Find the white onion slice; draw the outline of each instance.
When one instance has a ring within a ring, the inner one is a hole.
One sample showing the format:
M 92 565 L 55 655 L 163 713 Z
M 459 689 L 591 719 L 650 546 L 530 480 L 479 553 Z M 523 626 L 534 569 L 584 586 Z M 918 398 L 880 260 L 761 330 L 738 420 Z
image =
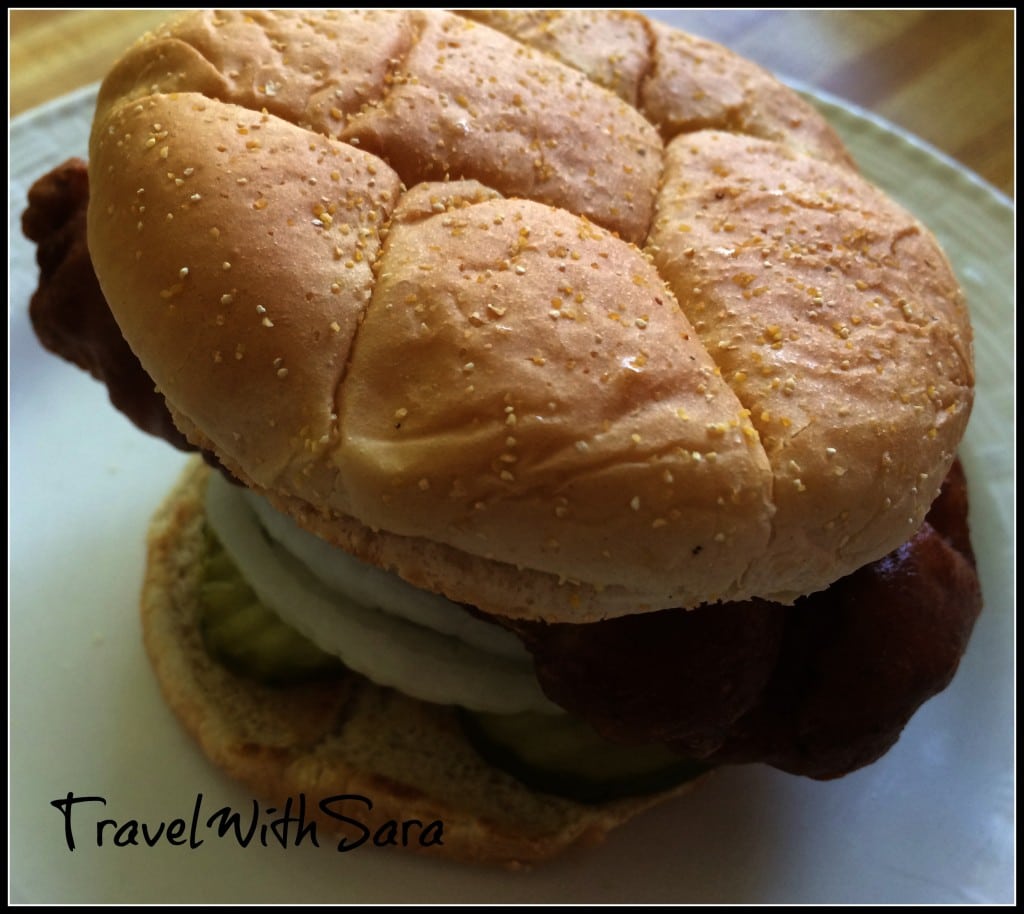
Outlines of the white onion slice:
M 369 608 L 377 608 L 429 629 L 458 638 L 487 652 L 521 661 L 529 661 L 529 655 L 521 641 L 511 632 L 472 616 L 466 610 L 443 597 L 417 588 L 393 574 L 363 563 L 297 525 L 294 520 L 278 511 L 264 497 L 245 489 L 246 500 L 270 536 L 296 558 L 333 592 Z
M 369 609 L 331 593 L 289 553 L 267 539 L 256 517 L 237 488 L 215 474 L 210 477 L 206 495 L 207 517 L 214 531 L 258 597 L 281 618 L 326 651 L 338 655 L 348 667 L 377 683 L 424 701 L 462 706 L 471 710 L 510 713 L 531 710 L 553 713 L 562 711 L 544 696 L 529 662 L 517 661 L 485 652 L 454 637 L 438 633 L 376 609 Z

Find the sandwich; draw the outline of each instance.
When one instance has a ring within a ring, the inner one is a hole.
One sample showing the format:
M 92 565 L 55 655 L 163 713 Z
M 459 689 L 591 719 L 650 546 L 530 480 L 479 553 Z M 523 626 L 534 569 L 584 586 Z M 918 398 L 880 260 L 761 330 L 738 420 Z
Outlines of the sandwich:
M 24 228 L 39 244 L 43 278 L 31 307 L 41 341 L 108 383 L 113 401 L 143 428 L 199 453 L 153 521 L 142 599 L 143 640 L 168 702 L 211 759 L 263 798 L 307 797 L 326 824 L 441 855 L 511 866 L 531 864 L 588 841 L 727 764 L 763 763 L 819 780 L 839 777 L 884 755 L 918 706 L 950 683 L 982 603 L 967 526 L 966 483 L 955 457 L 974 399 L 969 312 L 948 262 L 928 230 L 861 177 L 830 126 L 793 92 L 725 49 L 626 13 L 368 11 L 187 13 L 135 43 L 100 88 L 87 165 L 71 163 L 35 187 Z

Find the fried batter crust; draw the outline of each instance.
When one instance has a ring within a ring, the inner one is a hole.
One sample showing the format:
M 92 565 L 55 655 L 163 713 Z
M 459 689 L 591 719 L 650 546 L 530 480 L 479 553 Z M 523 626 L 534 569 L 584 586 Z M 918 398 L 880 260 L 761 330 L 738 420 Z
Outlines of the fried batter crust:
M 106 385 L 112 404 L 141 429 L 183 450 L 194 450 L 174 425 L 161 396 L 124 339 L 102 293 L 92 265 L 86 239 L 86 216 L 89 193 L 87 166 L 83 160 L 73 157 L 37 180 L 29 190 L 28 205 L 21 218 L 24 235 L 37 244 L 37 260 L 40 270 L 39 285 L 30 302 L 30 317 L 37 337 L 46 349 L 78 366 Z
M 968 532 L 966 481 L 957 461 L 921 529 L 896 551 L 787 608 L 758 600 L 687 611 L 672 610 L 585 625 L 520 623 L 515 626 L 534 656 L 539 678 L 547 695 L 572 712 L 591 720 L 606 737 L 622 742 L 663 741 L 685 755 L 717 763 L 764 762 L 788 772 L 823 779 L 835 778 L 875 761 L 893 745 L 918 706 L 950 684 L 983 603 Z

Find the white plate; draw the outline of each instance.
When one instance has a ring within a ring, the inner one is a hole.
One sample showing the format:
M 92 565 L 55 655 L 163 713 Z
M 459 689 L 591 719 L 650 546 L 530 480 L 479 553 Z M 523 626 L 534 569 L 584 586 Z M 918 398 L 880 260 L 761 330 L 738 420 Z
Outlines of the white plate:
M 96 819 L 156 823 L 190 815 L 199 793 L 207 814 L 224 805 L 248 810 L 252 799 L 209 766 L 163 705 L 141 648 L 136 609 L 146 523 L 183 461 L 179 454 L 137 432 L 110 407 L 102 386 L 41 350 L 30 329 L 26 307 L 36 279 L 32 252 L 17 224 L 30 182 L 71 153 L 83 154 L 94 95 L 86 90 L 19 118 L 10 127 L 11 537 L 10 863 L 13 900 L 37 902 L 433 902 L 1011 902 L 1014 864 L 1012 515 L 1013 509 L 1013 212 L 1009 202 L 954 164 L 888 125 L 833 101 L 821 102 L 867 172 L 932 226 L 948 250 L 970 298 L 977 332 L 979 395 L 963 453 L 971 484 L 972 521 L 987 604 L 953 686 L 922 708 L 893 750 L 877 764 L 835 783 L 817 783 L 758 766 L 726 770 L 697 792 L 623 827 L 600 848 L 574 854 L 536 872 L 516 875 L 467 868 L 373 847 L 339 855 L 333 847 L 239 846 L 206 833 L 202 846 L 115 847 L 109 828 L 102 848 L 96 843 Z M 64 818 L 51 803 L 69 794 L 106 798 L 73 808 L 74 853 L 66 847 Z

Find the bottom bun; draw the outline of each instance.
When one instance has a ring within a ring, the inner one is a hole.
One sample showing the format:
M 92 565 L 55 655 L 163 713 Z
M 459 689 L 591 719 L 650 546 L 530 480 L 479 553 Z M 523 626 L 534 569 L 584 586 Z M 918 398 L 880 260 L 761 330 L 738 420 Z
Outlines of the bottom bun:
M 397 843 L 430 855 L 517 868 L 544 861 L 571 847 L 598 843 L 610 830 L 650 807 L 690 789 L 693 780 L 665 792 L 589 805 L 537 792 L 485 762 L 468 741 L 455 709 L 416 701 L 357 675 L 281 687 L 266 686 L 233 674 L 207 654 L 198 626 L 200 568 L 205 547 L 203 489 L 210 470 L 197 459 L 191 463 L 153 520 L 148 540 L 148 561 L 142 596 L 143 639 L 166 701 L 212 762 L 265 801 L 278 804 L 304 796 L 307 821 L 316 821 L 320 834 L 330 833 L 350 847 L 372 844 L 382 828 L 380 843 Z M 402 822 L 422 822 L 403 830 Z

